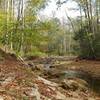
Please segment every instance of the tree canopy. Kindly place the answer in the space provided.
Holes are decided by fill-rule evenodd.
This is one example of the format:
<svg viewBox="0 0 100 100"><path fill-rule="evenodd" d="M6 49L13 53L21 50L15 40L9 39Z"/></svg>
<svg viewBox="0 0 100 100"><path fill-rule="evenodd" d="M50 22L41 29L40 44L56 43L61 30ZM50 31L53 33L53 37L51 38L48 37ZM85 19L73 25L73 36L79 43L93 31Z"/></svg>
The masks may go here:
<svg viewBox="0 0 100 100"><path fill-rule="evenodd" d="M64 55L78 55L84 58L96 58L100 57L100 52L99 54L100 48L100 1L98 0L71 0L77 3L79 12L80 12L80 16L76 17L77 18L72 18L66 13L67 20L65 19L61 22L59 19L54 16L52 18L43 20L39 19L39 12L41 9L45 9L45 8L48 4L49 0L0 0L0 46L6 50L4 51L9 51L14 52L23 56L26 55L43 55L49 54ZM70 0L57 0L56 5L57 3L58 8L65 4L69 1L72 1Z"/></svg>

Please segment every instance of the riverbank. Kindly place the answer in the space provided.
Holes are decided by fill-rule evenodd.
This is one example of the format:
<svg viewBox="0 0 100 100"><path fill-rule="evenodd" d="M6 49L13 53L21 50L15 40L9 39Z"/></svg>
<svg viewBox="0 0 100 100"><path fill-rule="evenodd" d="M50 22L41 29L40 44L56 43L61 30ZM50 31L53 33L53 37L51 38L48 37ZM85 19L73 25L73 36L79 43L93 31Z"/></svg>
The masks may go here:
<svg viewBox="0 0 100 100"><path fill-rule="evenodd" d="M66 60L60 59L60 60L52 58L37 58L33 60L27 60L23 62L24 61L17 60L17 58L13 56L8 54L10 56L8 57L3 56L1 61L0 62L0 100L87 100L99 100L100 97L99 97L98 93L95 92L89 87L88 82L82 79L80 79L77 77L75 77L63 78L63 71L67 71L71 69L75 70L77 64L75 63L80 63L80 62L76 62L73 58L73 60ZM94 63L94 65L89 63L92 66L99 66L99 61L98 63ZM80 65L87 65L88 63L86 64L83 60L83 64L82 64L82 60ZM72 74L75 75L75 74L76 73ZM86 62L88 62L87 60Z"/></svg>

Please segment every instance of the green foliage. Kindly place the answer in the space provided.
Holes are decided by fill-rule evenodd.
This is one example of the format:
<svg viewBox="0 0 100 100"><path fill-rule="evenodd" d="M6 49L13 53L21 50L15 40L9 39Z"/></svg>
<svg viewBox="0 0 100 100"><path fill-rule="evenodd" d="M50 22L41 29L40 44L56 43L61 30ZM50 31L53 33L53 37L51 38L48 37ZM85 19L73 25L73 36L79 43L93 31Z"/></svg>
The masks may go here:
<svg viewBox="0 0 100 100"><path fill-rule="evenodd" d="M100 58L100 51L99 53L100 49L100 43L99 45L100 41L100 36L99 38L98 34L95 33L95 37L94 34L88 31L87 31L89 27L87 26L83 26L85 27L81 27L83 28L79 30L75 35L74 39L78 41L80 46L79 50L80 54L81 57L86 58L92 59L96 58Z"/></svg>
<svg viewBox="0 0 100 100"><path fill-rule="evenodd" d="M46 41L44 40L48 41L44 38L46 37L41 33L44 32L37 29L42 27L44 26L39 26L41 25L37 22L37 18L36 16L37 10L38 10L43 6L45 5L46 0L30 0L25 4L26 6L25 13L22 12L22 14L24 14L23 18L22 15L21 16L20 11L23 11L23 8L17 8L17 6L20 6L22 1L22 0L21 1L21 2L18 0L19 1L12 0L18 5L13 5L12 4L10 0L8 0L5 4L8 2L9 2L9 4L8 8L5 8L1 7L0 10L0 41L1 45L2 45L7 48L7 49L12 51L12 50L18 54L22 55L27 54L30 52L34 52L34 47L39 48L41 44L41 41ZM19 14L18 16L16 15L14 10L13 7L14 6L15 6L16 12L18 9L18 14ZM39 54L40 55L41 53L38 49L37 53L35 49L35 54ZM3 3L3 1L0 1L1 2ZM19 18L14 18L17 17ZM9 7L10 6L12 7Z"/></svg>
<svg viewBox="0 0 100 100"><path fill-rule="evenodd" d="M10 51L14 51L17 55L26 56L36 55L41 56L45 56L46 54L61 55L68 55L77 54L85 58L91 58L100 57L100 52L99 54L100 48L100 32L99 15L98 10L99 6L97 7L96 5L96 13L93 8L89 7L92 5L89 5L94 3L90 0L86 2L83 0L73 0L78 3L80 10L80 15L82 14L81 12L85 12L85 16L81 16L79 18L71 19L68 15L67 17L69 21L68 20L66 25L66 23L60 23L59 19L55 18L52 18L48 20L40 21L39 20L37 16L39 10L43 9L47 3L48 0L27 0L27 2L22 2L25 0L0 0L0 46L5 48ZM59 7L63 4L67 2L69 0L66 0L62 1L58 0L57 4ZM12 2L10 1L14 1L14 5ZM10 4L7 6L5 5ZM25 3L25 5L22 4ZM65 20L62 21L65 22ZM91 11L93 10L94 12Z"/></svg>
<svg viewBox="0 0 100 100"><path fill-rule="evenodd" d="M47 54L43 52L42 52L35 50L37 51L32 50L34 51L27 53L29 54L23 55L27 57L34 56L39 56L40 57L47 56Z"/></svg>

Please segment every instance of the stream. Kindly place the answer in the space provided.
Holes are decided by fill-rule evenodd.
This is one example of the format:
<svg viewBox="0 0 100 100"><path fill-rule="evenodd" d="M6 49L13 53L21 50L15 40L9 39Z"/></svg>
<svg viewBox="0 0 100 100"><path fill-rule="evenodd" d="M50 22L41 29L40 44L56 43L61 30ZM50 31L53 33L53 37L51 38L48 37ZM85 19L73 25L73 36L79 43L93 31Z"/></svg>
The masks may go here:
<svg viewBox="0 0 100 100"><path fill-rule="evenodd" d="M73 70L65 70L63 71L59 71L59 73L57 73L57 76L58 80L69 79L75 79L76 78L86 81L91 89L92 89L96 92L100 94L100 78L94 78L88 73L83 71ZM46 71L47 71L51 72L49 71L53 70L55 69L52 69L50 64L45 64L45 66L44 66ZM53 74L52 71L51 73ZM54 77L56 76L55 74ZM57 70L57 69L56 68L56 70ZM54 70L54 72L55 72L55 71ZM52 77L52 76L51 75L51 77Z"/></svg>
<svg viewBox="0 0 100 100"><path fill-rule="evenodd" d="M99 79L91 77L91 75L89 75L89 74L85 72L79 71L67 70L69 71L64 71L61 73L61 77L64 78L73 78L71 79L78 78L84 80L88 83L89 87L95 91L96 92L100 93L100 77Z"/></svg>

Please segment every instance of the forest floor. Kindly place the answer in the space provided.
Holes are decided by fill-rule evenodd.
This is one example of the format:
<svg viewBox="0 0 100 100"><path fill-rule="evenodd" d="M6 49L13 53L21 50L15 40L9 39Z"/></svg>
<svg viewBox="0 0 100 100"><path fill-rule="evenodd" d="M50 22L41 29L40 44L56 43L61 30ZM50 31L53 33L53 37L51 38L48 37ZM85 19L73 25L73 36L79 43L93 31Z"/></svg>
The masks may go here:
<svg viewBox="0 0 100 100"><path fill-rule="evenodd" d="M100 75L100 61L79 60L74 59L70 59L66 57L54 57L40 58L38 57L34 58L34 57L30 60L28 59L24 61L20 60L17 60L15 56L7 54L8 55L4 54L0 59L0 100L100 100L100 93L99 91L95 91L91 88L89 86L88 82L82 79L75 78L65 78L61 77L61 72L72 70L85 72L93 78L91 79L97 79L94 81L99 81ZM100 89L100 87L99 85L97 89Z"/></svg>

